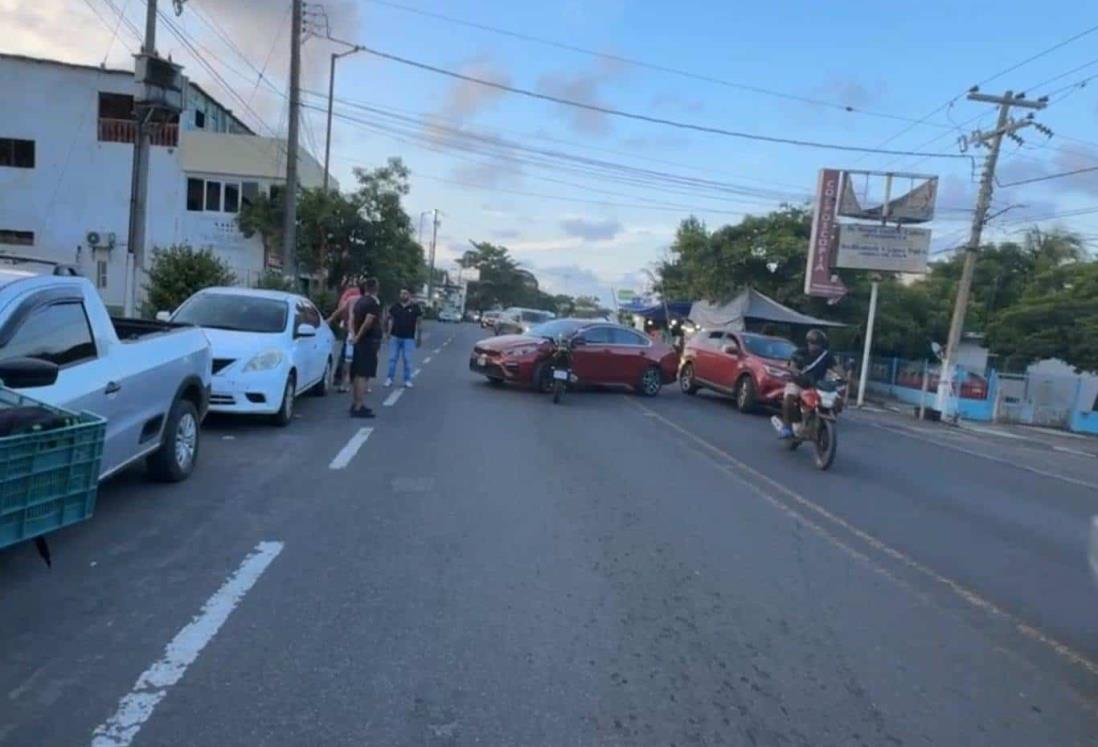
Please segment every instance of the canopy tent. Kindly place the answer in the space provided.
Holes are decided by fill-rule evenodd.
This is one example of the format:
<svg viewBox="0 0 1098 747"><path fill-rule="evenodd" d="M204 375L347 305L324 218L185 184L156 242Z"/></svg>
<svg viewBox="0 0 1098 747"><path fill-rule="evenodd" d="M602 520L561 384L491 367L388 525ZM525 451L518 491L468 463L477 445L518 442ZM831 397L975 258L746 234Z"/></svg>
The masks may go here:
<svg viewBox="0 0 1098 747"><path fill-rule="evenodd" d="M714 329L745 330L747 321L754 321L817 327L840 327L845 325L803 314L781 304L752 288L747 288L731 301L724 304L715 304L705 301L698 301L693 304L689 313L690 319L701 328Z"/></svg>

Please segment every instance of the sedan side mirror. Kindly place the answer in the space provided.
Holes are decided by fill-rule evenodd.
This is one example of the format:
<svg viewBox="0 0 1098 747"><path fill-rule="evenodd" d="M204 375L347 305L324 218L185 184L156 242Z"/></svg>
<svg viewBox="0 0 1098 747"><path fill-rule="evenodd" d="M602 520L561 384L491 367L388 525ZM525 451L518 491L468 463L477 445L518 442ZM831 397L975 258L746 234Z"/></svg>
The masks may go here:
<svg viewBox="0 0 1098 747"><path fill-rule="evenodd" d="M571 347L583 346L587 345L587 341L584 337L580 336L576 336L571 339Z"/></svg>
<svg viewBox="0 0 1098 747"><path fill-rule="evenodd" d="M59 366L52 362L36 358L22 357L8 359L0 362L0 383L9 388L19 389L49 386L55 383L59 372Z"/></svg>
<svg viewBox="0 0 1098 747"><path fill-rule="evenodd" d="M171 312L162 310L156 313L155 317L156 321L161 322L171 322Z"/></svg>
<svg viewBox="0 0 1098 747"><path fill-rule="evenodd" d="M315 337L317 333L317 328L310 324L306 323L301 323L296 330L295 337Z"/></svg>

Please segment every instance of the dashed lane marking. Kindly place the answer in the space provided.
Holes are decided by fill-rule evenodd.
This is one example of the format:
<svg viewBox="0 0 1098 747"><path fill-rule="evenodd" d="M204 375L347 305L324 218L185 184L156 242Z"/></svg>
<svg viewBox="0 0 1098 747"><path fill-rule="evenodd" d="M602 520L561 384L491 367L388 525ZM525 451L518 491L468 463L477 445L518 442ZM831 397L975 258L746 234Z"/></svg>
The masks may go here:
<svg viewBox="0 0 1098 747"><path fill-rule="evenodd" d="M238 568L206 602L197 616L184 626L167 645L162 656L139 676L131 692L122 698L115 713L93 731L91 747L125 747L129 745L171 687L178 683L205 647L214 637L247 593L283 549L283 542L266 541L259 543Z"/></svg>
<svg viewBox="0 0 1098 747"><path fill-rule="evenodd" d="M781 510L792 511L836 547L864 558L874 568L900 583L888 570L804 515L745 478L748 476L780 493L801 508L814 513L834 526L840 527L883 554L945 587L965 602L1011 624L1020 634L1033 641L1040 643L1071 663L1098 677L1098 664L1065 644L1047 635L955 581L942 575L799 494L795 491L743 462L722 449L642 404L629 400L632 405L734 467L736 476L754 492Z"/></svg>
<svg viewBox="0 0 1098 747"><path fill-rule="evenodd" d="M372 432L372 428L360 428L349 440L333 459L328 467L333 470L340 470L346 468L363 445L365 444Z"/></svg>
<svg viewBox="0 0 1098 747"><path fill-rule="evenodd" d="M423 360L423 364L425 365L430 363L433 357L429 356Z"/></svg>
<svg viewBox="0 0 1098 747"><path fill-rule="evenodd" d="M416 368L413 372L412 377L413 379L417 377L421 371L421 369L420 368Z"/></svg>
<svg viewBox="0 0 1098 747"><path fill-rule="evenodd" d="M396 404L396 403L404 392L404 387L397 389L391 393L389 395L383 402L383 406L387 407L391 407Z"/></svg>

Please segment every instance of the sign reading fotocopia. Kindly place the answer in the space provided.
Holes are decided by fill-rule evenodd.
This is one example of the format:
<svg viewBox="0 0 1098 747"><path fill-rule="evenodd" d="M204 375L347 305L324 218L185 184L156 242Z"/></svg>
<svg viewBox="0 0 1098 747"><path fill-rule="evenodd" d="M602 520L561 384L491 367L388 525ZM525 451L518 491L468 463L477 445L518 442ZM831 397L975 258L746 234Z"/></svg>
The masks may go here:
<svg viewBox="0 0 1098 747"><path fill-rule="evenodd" d="M845 284L833 273L833 256L837 232L836 211L839 195L841 171L833 169L821 169L819 175L815 208L812 222L805 280L805 291L807 295L824 297L832 301L842 298L846 292Z"/></svg>
<svg viewBox="0 0 1098 747"><path fill-rule="evenodd" d="M910 273L926 273L931 233L929 229L913 228L891 225L857 224L840 224L835 266L843 268Z"/></svg>

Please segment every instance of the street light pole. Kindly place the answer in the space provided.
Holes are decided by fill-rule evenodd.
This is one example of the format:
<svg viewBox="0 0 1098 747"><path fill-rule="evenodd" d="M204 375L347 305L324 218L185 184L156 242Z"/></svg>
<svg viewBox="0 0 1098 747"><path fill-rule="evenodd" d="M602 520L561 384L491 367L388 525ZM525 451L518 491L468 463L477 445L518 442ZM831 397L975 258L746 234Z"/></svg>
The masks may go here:
<svg viewBox="0 0 1098 747"><path fill-rule="evenodd" d="M353 54L362 50L362 46L356 45L347 51L331 54L330 61L330 70L327 115L323 183L323 191L328 191L329 178L331 134L333 117L334 83L336 67L336 62L339 58Z"/></svg>

